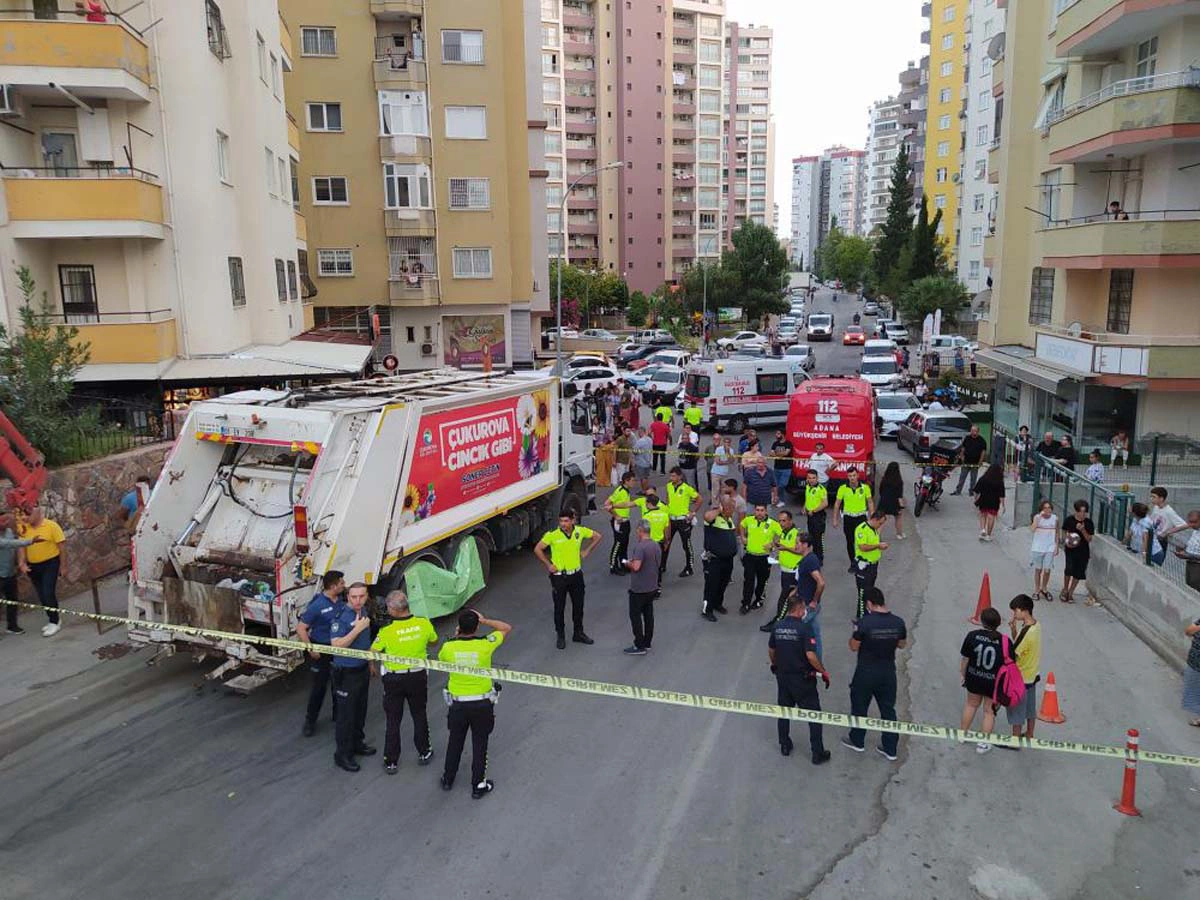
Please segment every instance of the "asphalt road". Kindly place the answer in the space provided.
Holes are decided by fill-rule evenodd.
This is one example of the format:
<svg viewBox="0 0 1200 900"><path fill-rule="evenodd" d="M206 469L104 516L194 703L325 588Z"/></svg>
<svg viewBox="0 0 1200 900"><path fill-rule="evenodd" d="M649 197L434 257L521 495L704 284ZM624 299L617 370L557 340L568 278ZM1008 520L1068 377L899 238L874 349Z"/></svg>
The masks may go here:
<svg viewBox="0 0 1200 900"><path fill-rule="evenodd" d="M418 768L407 730L399 775L387 776L374 756L357 775L334 769L332 729L326 718L311 740L299 736L307 685L299 674L243 699L202 684L203 666L178 657L151 669L130 657L120 678L88 673L31 694L19 711L0 707L0 891L4 898L307 898L350 897L523 898L1068 897L1197 897L1200 869L1193 824L1200 819L1200 779L1189 771L1143 768L1138 799L1146 818L1129 820L1110 810L1120 785L1120 765L1042 752L976 754L973 747L903 739L898 763L841 748L838 729L825 729L832 762L816 769L808 759L806 726L792 727L797 752L781 757L772 721L511 686L501 696L488 766L497 791L480 801L471 800L465 768L450 795L436 784L446 740L444 708L431 690L434 765ZM481 609L516 626L496 661L514 668L773 702L761 612L708 623L699 617L701 578L680 579L677 555L665 580L652 654L630 658L619 651L630 642L624 579L609 576L600 558L587 562L587 628L597 644L555 650L547 579L530 553L497 560ZM912 648L901 655L901 717L954 723L961 707L957 652L983 569L990 569L997 603L1024 587L1023 537L1013 536L1014 549L974 542L972 509L956 497L928 515L886 554L879 583L912 630ZM1044 612L1048 666L1058 671L1069 721L1044 735L1117 743L1128 726L1141 724L1146 747L1195 753L1195 742L1178 709L1178 677L1104 612L1053 606ZM843 547L835 533L829 543L823 637L834 686L820 695L827 708L846 711L853 661L845 643L854 594ZM818 358L819 372L850 371L858 351L833 342ZM368 740L382 744L378 684L372 686ZM737 572L727 605L736 609Z"/></svg>

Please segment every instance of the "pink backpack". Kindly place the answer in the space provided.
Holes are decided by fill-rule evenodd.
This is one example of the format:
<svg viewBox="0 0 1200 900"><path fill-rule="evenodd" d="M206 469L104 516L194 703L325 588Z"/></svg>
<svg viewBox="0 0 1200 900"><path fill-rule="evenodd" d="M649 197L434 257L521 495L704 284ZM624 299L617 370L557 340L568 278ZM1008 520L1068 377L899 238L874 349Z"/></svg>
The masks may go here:
<svg viewBox="0 0 1200 900"><path fill-rule="evenodd" d="M993 697L993 702L1002 706L1009 707L1020 703L1025 697L1026 689L1022 674L1010 650L1010 640L1006 635L1002 635L1003 662L996 676Z"/></svg>

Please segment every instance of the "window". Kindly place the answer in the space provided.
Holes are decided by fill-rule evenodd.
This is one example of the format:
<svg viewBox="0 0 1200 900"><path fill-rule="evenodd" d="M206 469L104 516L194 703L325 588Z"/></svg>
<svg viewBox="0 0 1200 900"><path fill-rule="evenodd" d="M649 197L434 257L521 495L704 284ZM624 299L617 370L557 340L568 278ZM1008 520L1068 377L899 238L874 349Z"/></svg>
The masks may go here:
<svg viewBox="0 0 1200 900"><path fill-rule="evenodd" d="M294 300L299 298L297 271L297 266L296 261L287 260L287 269L288 289L290 298Z"/></svg>
<svg viewBox="0 0 1200 900"><path fill-rule="evenodd" d="M943 22L951 22L955 20L956 14L956 10L954 5L948 5L943 12Z"/></svg>
<svg viewBox="0 0 1200 900"><path fill-rule="evenodd" d="M991 106L991 92L988 90L984 90L979 93L977 108L981 111L987 111Z"/></svg>
<svg viewBox="0 0 1200 900"><path fill-rule="evenodd" d="M982 213L985 208L985 196L981 193L973 194L973 212L978 213Z"/></svg>
<svg viewBox="0 0 1200 900"><path fill-rule="evenodd" d="M490 208L490 181L486 178L449 178L449 209L468 210L486 210Z"/></svg>
<svg viewBox="0 0 1200 900"><path fill-rule="evenodd" d="M385 207L389 209L431 209L430 175L428 167L423 165L405 165L386 163L384 167L385 191Z"/></svg>
<svg viewBox="0 0 1200 900"><path fill-rule="evenodd" d="M342 176L321 176L312 178L313 198L314 205L348 205L348 180Z"/></svg>
<svg viewBox="0 0 1200 900"><path fill-rule="evenodd" d="M288 162L285 158L279 156L278 161L279 176L278 187L278 193L281 200L285 203L289 201L289 190L290 176Z"/></svg>
<svg viewBox="0 0 1200 900"><path fill-rule="evenodd" d="M492 278L492 252L490 248L453 248L452 255L453 274L455 278Z"/></svg>
<svg viewBox="0 0 1200 900"><path fill-rule="evenodd" d="M1030 304L1029 309L1029 323L1034 325L1049 323L1051 319L1055 273L1055 268L1034 267L1032 271Z"/></svg>
<svg viewBox="0 0 1200 900"><path fill-rule="evenodd" d="M401 92L379 91L381 126L381 135L405 135L428 136L429 130L425 94L421 92Z"/></svg>
<svg viewBox="0 0 1200 900"><path fill-rule="evenodd" d="M951 115L943 115L939 117L938 128L943 130L951 128Z"/></svg>
<svg viewBox="0 0 1200 900"><path fill-rule="evenodd" d="M1137 45L1135 76L1140 78L1151 77L1156 74L1157 37L1153 37Z"/></svg>
<svg viewBox="0 0 1200 900"><path fill-rule="evenodd" d="M1134 269L1113 269L1110 273L1110 278L1106 330L1111 333L1129 334Z"/></svg>
<svg viewBox="0 0 1200 900"><path fill-rule="evenodd" d="M98 305L94 267L90 265L59 265L60 287L64 317L67 324L83 324L91 322L99 322Z"/></svg>
<svg viewBox="0 0 1200 900"><path fill-rule="evenodd" d="M343 129L340 103L326 102L310 102L306 104L309 131L322 132L341 132Z"/></svg>
<svg viewBox="0 0 1200 900"><path fill-rule="evenodd" d="M971 228L970 235L970 246L975 247L982 246L983 240L983 230L982 226L976 226Z"/></svg>
<svg viewBox="0 0 1200 900"><path fill-rule="evenodd" d="M293 157L289 157L290 171L291 194L293 206L298 210L300 205L299 183L298 176L298 161Z"/></svg>
<svg viewBox="0 0 1200 900"><path fill-rule="evenodd" d="M479 140L487 138L486 107L480 106L446 106L445 111L445 131L447 139L469 139Z"/></svg>
<svg viewBox="0 0 1200 900"><path fill-rule="evenodd" d="M944 103L951 102L952 92L950 88L944 88L940 90L939 97L939 102Z"/></svg>
<svg viewBox="0 0 1200 900"><path fill-rule="evenodd" d="M975 161L974 178L977 180L981 180L986 177L986 166L987 164L986 159L979 159Z"/></svg>
<svg viewBox="0 0 1200 900"><path fill-rule="evenodd" d="M990 129L987 124L982 124L977 127L977 146L986 146L989 142Z"/></svg>
<svg viewBox="0 0 1200 900"><path fill-rule="evenodd" d="M246 306L246 296L243 263L242 259L238 257L230 257L227 259L228 265L232 305L236 308Z"/></svg>
<svg viewBox="0 0 1200 900"><path fill-rule="evenodd" d="M281 259L274 259L277 284L277 291L279 302L286 303L288 300L288 291L285 262Z"/></svg>
<svg viewBox="0 0 1200 900"><path fill-rule="evenodd" d="M949 154L949 142L943 141L938 143L937 148L937 157L947 157Z"/></svg>
<svg viewBox="0 0 1200 900"><path fill-rule="evenodd" d="M934 200L934 205L936 209L944 209L946 205L946 194L936 194Z"/></svg>
<svg viewBox="0 0 1200 900"><path fill-rule="evenodd" d="M348 249L317 249L318 275L324 277L344 277L353 275L353 259L352 250Z"/></svg>
<svg viewBox="0 0 1200 900"><path fill-rule="evenodd" d="M559 67L558 54L554 52L542 52L542 75L556 75L559 71Z"/></svg>
<svg viewBox="0 0 1200 900"><path fill-rule="evenodd" d="M943 76L950 76L953 72L953 61L944 61L940 67L940 74Z"/></svg>
<svg viewBox="0 0 1200 900"><path fill-rule="evenodd" d="M757 374L757 394L762 395L771 395L784 396L788 394L789 383L787 373L775 373L771 374Z"/></svg>
<svg viewBox="0 0 1200 900"><path fill-rule="evenodd" d="M952 49L954 44L954 37L953 33L948 33L944 35L943 34L941 46L944 50Z"/></svg>
<svg viewBox="0 0 1200 900"><path fill-rule="evenodd" d="M563 185L548 185L546 191L547 205L551 207L561 207L563 199Z"/></svg>
<svg viewBox="0 0 1200 900"><path fill-rule="evenodd" d="M560 132L554 131L546 131L544 135L544 149L547 154L557 155L562 153L562 136Z"/></svg>
<svg viewBox="0 0 1200 900"><path fill-rule="evenodd" d="M470 64L480 64L484 63L483 48L483 32L474 30L443 30L441 34L442 38L442 62L447 63ZM556 42L547 46L558 46Z"/></svg>
<svg viewBox="0 0 1200 900"><path fill-rule="evenodd" d="M263 83L267 85L267 57L266 44L262 35L256 32L257 63L259 76Z"/></svg>
<svg viewBox="0 0 1200 900"><path fill-rule="evenodd" d="M276 196L276 186L275 181L276 177L275 158L273 153L270 148L265 148L265 172L268 194L273 197Z"/></svg>
<svg viewBox="0 0 1200 900"><path fill-rule="evenodd" d="M978 281L981 273L981 262L978 260L970 260L968 263L968 278L973 281Z"/></svg>
<svg viewBox="0 0 1200 900"><path fill-rule="evenodd" d="M229 137L218 130L216 134L218 173L220 180L230 185Z"/></svg>
<svg viewBox="0 0 1200 900"><path fill-rule="evenodd" d="M302 288L301 295L302 299L308 299L317 295L317 290L311 279L308 264L308 251L303 249L297 249L297 264L299 276Z"/></svg>
<svg viewBox="0 0 1200 900"><path fill-rule="evenodd" d="M206 0L205 5L207 37L209 49L218 59L223 60L230 56L230 51L227 34L219 7L214 0Z"/></svg>
<svg viewBox="0 0 1200 900"><path fill-rule="evenodd" d="M336 29L329 27L309 27L301 26L301 56L322 56L331 57L337 55Z"/></svg>
<svg viewBox="0 0 1200 900"><path fill-rule="evenodd" d="M279 61L273 52L269 56L270 81L273 93L276 98L281 97L281 87Z"/></svg>
<svg viewBox="0 0 1200 900"><path fill-rule="evenodd" d="M986 76L990 74L994 65L993 61L990 57L985 55L980 61L980 71L981 75Z"/></svg>
<svg viewBox="0 0 1200 900"><path fill-rule="evenodd" d="M939 183L943 183L947 180L948 174L948 169L944 167L936 168L935 175L935 182Z"/></svg>

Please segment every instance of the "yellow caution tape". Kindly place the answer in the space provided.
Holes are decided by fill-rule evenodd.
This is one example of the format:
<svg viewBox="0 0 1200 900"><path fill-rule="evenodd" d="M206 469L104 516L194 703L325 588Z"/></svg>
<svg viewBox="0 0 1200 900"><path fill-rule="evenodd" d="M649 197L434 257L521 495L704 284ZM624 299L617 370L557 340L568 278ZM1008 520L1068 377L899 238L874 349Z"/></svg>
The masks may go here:
<svg viewBox="0 0 1200 900"><path fill-rule="evenodd" d="M1188 756L1082 742L996 735L933 724L897 721L825 711L814 711L766 703L562 676L495 668L479 668L418 657L396 656L382 653L308 643L292 640L225 632L192 626L165 624L60 608L59 613L142 629L246 643L283 649L321 653L376 662L398 663L441 672L485 676L497 681L555 689L590 695L611 697L775 719L783 718L796 721L960 742L974 741L1028 749L1053 751L1119 760L1135 759L1152 763L1200 768L1200 757ZM0 600L0 605L10 605L44 612L42 605Z"/></svg>

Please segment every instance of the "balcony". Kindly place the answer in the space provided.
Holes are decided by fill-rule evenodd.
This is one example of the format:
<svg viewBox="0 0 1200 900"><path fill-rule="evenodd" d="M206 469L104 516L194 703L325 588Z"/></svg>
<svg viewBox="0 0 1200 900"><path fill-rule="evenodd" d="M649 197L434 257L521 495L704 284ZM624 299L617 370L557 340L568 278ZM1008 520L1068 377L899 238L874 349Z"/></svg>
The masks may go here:
<svg viewBox="0 0 1200 900"><path fill-rule="evenodd" d="M568 246L568 259L572 261L586 261L599 259L599 250L597 246Z"/></svg>
<svg viewBox="0 0 1200 900"><path fill-rule="evenodd" d="M1076 323L1069 326L1047 324L1035 326L1035 358L1085 375L1135 378L1193 378L1200 369L1200 335L1137 335L1112 333L1101 329L1093 329Z"/></svg>
<svg viewBox="0 0 1200 900"><path fill-rule="evenodd" d="M424 16L424 0L370 0L370 13L378 18L386 19L409 18L413 17L420 18Z"/></svg>
<svg viewBox="0 0 1200 900"><path fill-rule="evenodd" d="M579 196L576 192L572 192L568 199L567 206L567 210L596 210L598 207L598 201L596 197Z"/></svg>
<svg viewBox="0 0 1200 900"><path fill-rule="evenodd" d="M1124 158L1136 156L1169 143L1200 142L1200 69L1117 81L1048 115L1050 161L1055 164L1102 160L1116 148Z"/></svg>
<svg viewBox="0 0 1200 900"><path fill-rule="evenodd" d="M696 156L694 147L674 147L672 150L672 162L678 164L689 164L695 162Z"/></svg>
<svg viewBox="0 0 1200 900"><path fill-rule="evenodd" d="M585 41L568 38L563 39L563 49L564 53L577 56L592 56L595 52L595 44L590 41Z"/></svg>
<svg viewBox="0 0 1200 900"><path fill-rule="evenodd" d="M393 272L388 281L390 302L397 305L412 306L425 306L438 305L440 298L439 278L434 274L397 273Z"/></svg>
<svg viewBox="0 0 1200 900"><path fill-rule="evenodd" d="M288 135L288 147L299 154L299 145L300 141L298 125L294 117L289 112L288 117L287 131Z"/></svg>
<svg viewBox="0 0 1200 900"><path fill-rule="evenodd" d="M693 258L696 254L696 245L694 241L690 240L672 241L672 254L673 258Z"/></svg>
<svg viewBox="0 0 1200 900"><path fill-rule="evenodd" d="M155 176L137 169L23 168L3 170L11 232L14 237L30 239L107 238L137 238L160 239L164 238L162 191Z"/></svg>
<svg viewBox="0 0 1200 900"><path fill-rule="evenodd" d="M58 85L81 97L147 102L150 98L150 65L147 45L140 35L113 14L104 22L88 22L64 11L62 19L35 18L32 11L6 9L0 12L0 82L18 88L28 88L49 99L61 99L61 95L47 85Z"/></svg>
<svg viewBox="0 0 1200 900"><path fill-rule="evenodd" d="M1155 0L1148 2L1141 0L1077 0L1058 15L1055 33L1057 38L1056 53L1060 56L1085 56L1109 53L1141 40L1150 35L1167 31L1174 21L1196 13L1195 0Z"/></svg>
<svg viewBox="0 0 1200 900"><path fill-rule="evenodd" d="M297 242L301 244L307 244L307 227L305 218L299 211L294 211L294 220Z"/></svg>
<svg viewBox="0 0 1200 900"><path fill-rule="evenodd" d="M1042 229L1044 266L1071 269L1147 268L1200 268L1200 208L1150 211L1126 211L1129 220L1114 221L1101 214L1051 222L1051 227Z"/></svg>
<svg viewBox="0 0 1200 900"><path fill-rule="evenodd" d="M695 104L691 103L675 101L672 105L672 111L673 115L682 116L695 116L697 111Z"/></svg>
<svg viewBox="0 0 1200 900"><path fill-rule="evenodd" d="M565 131L571 134L592 135L596 134L597 123L595 116L584 117L572 116L568 116L565 127Z"/></svg>
<svg viewBox="0 0 1200 900"><path fill-rule="evenodd" d="M574 82L595 82L595 69L575 68L566 67L563 72L565 80L569 83Z"/></svg>
<svg viewBox="0 0 1200 900"><path fill-rule="evenodd" d="M431 140L428 136L410 135L385 135L379 137L380 145L380 153L382 161L417 162L429 162L432 158Z"/></svg>
<svg viewBox="0 0 1200 900"><path fill-rule="evenodd" d="M689 65L695 65L697 62L697 54L695 48L679 47L677 46L673 48L672 59L674 63Z"/></svg>
<svg viewBox="0 0 1200 900"><path fill-rule="evenodd" d="M423 90L427 83L427 67L424 61L398 56L389 58L377 59L372 63L376 90Z"/></svg>
<svg viewBox="0 0 1200 900"><path fill-rule="evenodd" d="M684 39L695 39L697 35L696 25L694 19L682 20L684 19L675 19L672 23L672 36Z"/></svg>
<svg viewBox="0 0 1200 900"><path fill-rule="evenodd" d="M596 105L596 99L594 95L585 95L575 94L568 92L564 97L566 105L588 109L594 109Z"/></svg>
<svg viewBox="0 0 1200 900"><path fill-rule="evenodd" d="M597 151L595 147L587 148L579 148L567 147L565 153L566 159L577 161L589 161L594 162L597 157Z"/></svg>
<svg viewBox="0 0 1200 900"><path fill-rule="evenodd" d="M590 11L590 7L572 7L564 4L562 12L562 23L564 28L582 28L587 29L594 28L595 24L594 14Z"/></svg>
<svg viewBox="0 0 1200 900"><path fill-rule="evenodd" d="M384 209L384 216L385 231L388 237L433 237L436 232L436 217L433 209L421 209L405 208L403 209Z"/></svg>
<svg viewBox="0 0 1200 900"><path fill-rule="evenodd" d="M117 364L156 364L174 358L177 353L175 315L171 309L131 312L56 313L46 317L49 322L78 329L77 345L90 344L88 365Z"/></svg>
<svg viewBox="0 0 1200 900"><path fill-rule="evenodd" d="M596 221L578 221L568 220L567 226L569 235L585 235L594 236L599 234L599 223Z"/></svg>

